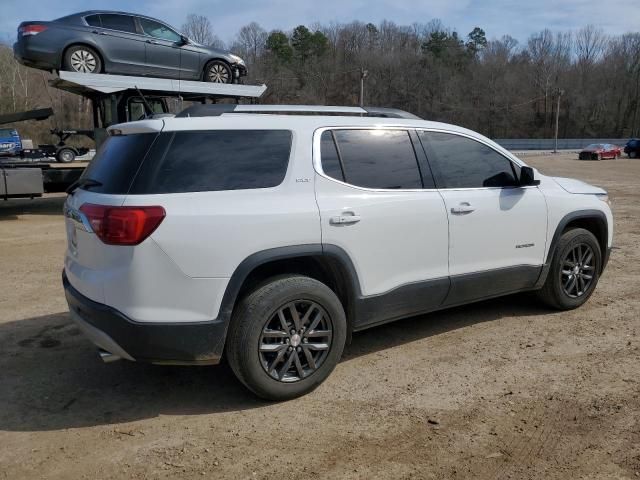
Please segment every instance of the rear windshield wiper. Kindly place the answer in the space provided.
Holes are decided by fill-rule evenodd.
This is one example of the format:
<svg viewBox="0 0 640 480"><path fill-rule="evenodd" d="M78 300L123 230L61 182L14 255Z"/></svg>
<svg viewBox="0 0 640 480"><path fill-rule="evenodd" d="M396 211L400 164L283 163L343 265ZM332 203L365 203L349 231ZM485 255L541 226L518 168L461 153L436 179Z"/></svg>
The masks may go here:
<svg viewBox="0 0 640 480"><path fill-rule="evenodd" d="M76 189L81 188L88 189L92 187L98 187L103 185L103 183L94 179L88 178L81 178L75 182L71 185L69 187L66 191L67 195L68 194L72 196Z"/></svg>

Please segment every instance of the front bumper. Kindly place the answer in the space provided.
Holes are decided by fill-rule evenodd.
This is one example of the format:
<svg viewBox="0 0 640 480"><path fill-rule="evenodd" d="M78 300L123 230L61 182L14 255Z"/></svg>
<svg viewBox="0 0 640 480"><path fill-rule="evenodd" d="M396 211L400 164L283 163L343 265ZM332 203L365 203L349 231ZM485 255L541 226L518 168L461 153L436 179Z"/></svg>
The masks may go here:
<svg viewBox="0 0 640 480"><path fill-rule="evenodd" d="M87 336L100 348L119 357L131 360L162 364L219 364L224 346L227 322L218 319L205 322L182 322L167 323L135 322L113 308L89 299L76 290L71 284L63 271L62 279L66 297L72 319Z"/></svg>

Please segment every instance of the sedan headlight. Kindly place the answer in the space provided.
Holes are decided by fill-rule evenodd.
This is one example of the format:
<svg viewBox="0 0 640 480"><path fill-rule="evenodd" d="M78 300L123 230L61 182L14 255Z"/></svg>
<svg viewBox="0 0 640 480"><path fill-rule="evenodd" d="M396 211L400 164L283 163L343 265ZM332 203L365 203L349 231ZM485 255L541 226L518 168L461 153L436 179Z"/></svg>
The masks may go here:
<svg viewBox="0 0 640 480"><path fill-rule="evenodd" d="M240 57L236 55L232 54L230 56L232 60L233 60L237 63L243 65L245 64L244 60Z"/></svg>

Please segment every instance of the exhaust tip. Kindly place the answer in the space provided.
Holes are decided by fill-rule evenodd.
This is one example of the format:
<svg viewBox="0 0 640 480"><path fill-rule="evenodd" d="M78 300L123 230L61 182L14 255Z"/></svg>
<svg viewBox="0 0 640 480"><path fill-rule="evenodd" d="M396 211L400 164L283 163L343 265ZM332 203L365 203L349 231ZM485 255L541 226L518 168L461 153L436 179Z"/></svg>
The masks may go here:
<svg viewBox="0 0 640 480"><path fill-rule="evenodd" d="M100 357L104 363L109 363L121 360L121 357L117 355L111 353L105 350L99 349L98 353Z"/></svg>

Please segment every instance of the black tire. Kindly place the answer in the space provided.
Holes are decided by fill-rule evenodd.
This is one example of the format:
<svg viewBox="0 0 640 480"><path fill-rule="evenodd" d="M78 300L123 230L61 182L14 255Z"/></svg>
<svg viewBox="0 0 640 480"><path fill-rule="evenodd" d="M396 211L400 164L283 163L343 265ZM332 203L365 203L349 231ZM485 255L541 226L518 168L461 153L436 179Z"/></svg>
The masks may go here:
<svg viewBox="0 0 640 480"><path fill-rule="evenodd" d="M234 79L232 70L229 64L221 60L212 60L205 65L203 80L210 83L225 83L229 84L233 83Z"/></svg>
<svg viewBox="0 0 640 480"><path fill-rule="evenodd" d="M237 377L243 384L258 396L268 400L288 400L311 392L324 381L336 366L342 354L347 336L347 325L344 310L340 301L334 292L324 284L312 278L295 275L288 275L273 278L243 298L234 310L227 338L226 353L229 364ZM299 323L309 317L305 325L310 329L301 335L289 335L289 329L294 325L291 308L297 310ZM279 312L283 314L285 324L281 331L286 333L289 338L266 338L265 335L276 333L271 327L282 322ZM314 314L305 316L301 307L307 304L315 305ZM331 331L329 339L316 340L316 333ZM328 347L322 351L315 349L316 341L323 341ZM265 345L272 345L279 349L269 353L262 351ZM317 356L318 365L308 359L308 353ZM314 323L325 326L318 328L311 325L319 315L321 319ZM305 364L310 372L303 372ZM279 374L284 370L284 375Z"/></svg>
<svg viewBox="0 0 640 480"><path fill-rule="evenodd" d="M74 161L76 157L76 152L71 148L66 147L59 149L56 153L56 158L57 162L62 163L70 163Z"/></svg>
<svg viewBox="0 0 640 480"><path fill-rule="evenodd" d="M65 51L63 65L63 70L82 73L100 73L103 67L101 57L93 48L83 45L76 45L70 47Z"/></svg>
<svg viewBox="0 0 640 480"><path fill-rule="evenodd" d="M561 310L568 310L577 308L586 302L593 292L598 282L602 266L602 255L599 243L594 235L586 229L576 228L563 233L556 247L548 274L542 289L537 292L540 299L549 306ZM578 262L571 267L571 262L564 263L579 248L590 251L593 256L592 261ZM580 291L580 281L584 282L584 279L580 280L581 275L591 275L588 285ZM567 293L566 285L571 283L571 276L575 277L575 292ZM577 265L580 273L573 270ZM584 271L579 266L585 264ZM567 271L575 273L567 275Z"/></svg>
<svg viewBox="0 0 640 480"><path fill-rule="evenodd" d="M637 152L634 150L633 150L629 152L628 155L629 158L636 158L637 156Z"/></svg>

